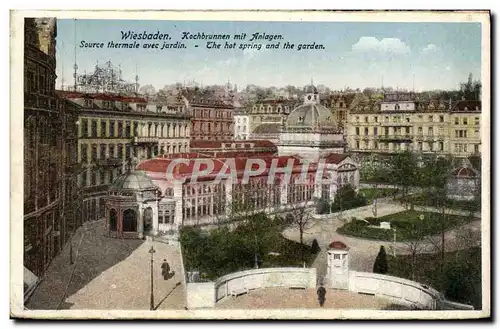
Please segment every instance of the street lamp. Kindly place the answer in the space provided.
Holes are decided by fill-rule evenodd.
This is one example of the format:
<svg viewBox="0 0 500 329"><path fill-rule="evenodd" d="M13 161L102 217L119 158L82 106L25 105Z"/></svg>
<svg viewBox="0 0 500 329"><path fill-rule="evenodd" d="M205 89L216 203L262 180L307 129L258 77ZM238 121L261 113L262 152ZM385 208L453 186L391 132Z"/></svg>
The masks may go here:
<svg viewBox="0 0 500 329"><path fill-rule="evenodd" d="M153 269L154 253L156 252L153 246L153 244L148 252L151 254L151 281L150 300L150 310L154 310L154 302L153 283Z"/></svg>
<svg viewBox="0 0 500 329"><path fill-rule="evenodd" d="M393 257L396 257L396 236L397 232L396 228L393 228L393 234L394 232L393 237Z"/></svg>

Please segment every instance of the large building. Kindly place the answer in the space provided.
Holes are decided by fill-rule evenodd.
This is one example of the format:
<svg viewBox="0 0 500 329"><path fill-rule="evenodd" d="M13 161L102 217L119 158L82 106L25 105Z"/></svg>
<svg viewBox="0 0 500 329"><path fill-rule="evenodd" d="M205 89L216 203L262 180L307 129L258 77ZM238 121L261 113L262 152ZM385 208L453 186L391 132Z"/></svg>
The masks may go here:
<svg viewBox="0 0 500 329"><path fill-rule="evenodd" d="M236 140L245 140L249 139L250 127L250 117L246 111L245 108L237 108L234 112L234 135Z"/></svg>
<svg viewBox="0 0 500 329"><path fill-rule="evenodd" d="M190 103L192 116L191 125L191 140L207 140L216 141L233 140L235 136L234 125L234 113L235 107L233 103L233 99L229 93L226 97L217 93L210 93L199 90L194 90L187 88L183 88L182 93Z"/></svg>
<svg viewBox="0 0 500 329"><path fill-rule="evenodd" d="M106 193L110 184L124 172L129 159L136 158L138 161L155 157L159 155L189 152L189 147L191 127L189 105L182 97L173 100L167 104L148 104L144 98L136 96L126 96L118 94L86 93L65 91L60 92L60 96L65 98L78 117L78 151L77 158L83 169L79 176L78 185L83 197L82 216L84 221L98 219L105 215L102 198Z"/></svg>
<svg viewBox="0 0 500 329"><path fill-rule="evenodd" d="M458 157L464 157L481 152L480 126L481 122L481 102L475 101L459 101L454 103L441 101L422 102L417 100L415 95L411 93L398 93L396 94L385 94L383 100L370 106L359 105L350 111L347 129L348 148L350 152L361 153L373 153L388 154L408 150L425 153L448 154Z"/></svg>
<svg viewBox="0 0 500 329"><path fill-rule="evenodd" d="M326 155L332 153L344 153L346 143L342 132L338 126L335 118L330 110L324 106L320 104L319 93L314 85L309 85L304 88L304 94L303 103L295 108L287 117L281 126L278 147L279 155L288 155L299 154L307 160L315 162Z"/></svg>
<svg viewBox="0 0 500 329"><path fill-rule="evenodd" d="M336 92L320 99L321 104L330 109L336 121L338 126L343 132L346 127L348 122L348 115L352 107L357 103L356 94L352 92Z"/></svg>
<svg viewBox="0 0 500 329"><path fill-rule="evenodd" d="M293 109L298 101L280 98L278 99L267 99L249 104L246 108L246 114L248 115L249 123L249 139L265 139L277 143L280 137L281 127L287 116Z"/></svg>
<svg viewBox="0 0 500 329"><path fill-rule="evenodd" d="M76 177L77 169L72 158L76 149L74 117L65 112L66 103L58 99L55 91L56 45L57 27L55 18L25 18L24 59L24 266L37 276L41 276L51 261L59 252L70 236L79 220L74 210L78 207L77 191L72 183Z"/></svg>
<svg viewBox="0 0 500 329"><path fill-rule="evenodd" d="M223 224L230 218L235 219L259 211L264 211L272 213L290 210L297 206L313 205L315 199L320 198L334 200L338 187L349 184L356 188L359 184L359 171L357 165L346 154L330 154L323 158L324 167L314 163L306 163L298 156L268 156L239 158L225 157L209 157L202 155L190 154L156 158L143 161L136 168L119 177L111 186L105 201L108 234L113 237L126 238L140 238L146 235L160 235L176 240L181 226L198 226ZM242 181L250 160L261 160L265 166L265 170L251 177L248 182ZM214 165L211 171L202 173L196 168L195 161L200 160L211 161ZM219 180L216 178L222 171L230 176ZM273 174L272 166L282 173ZM172 162L183 157L184 163ZM330 181L321 181L327 175ZM169 170L174 179L166 175ZM288 171L291 177L286 180Z"/></svg>

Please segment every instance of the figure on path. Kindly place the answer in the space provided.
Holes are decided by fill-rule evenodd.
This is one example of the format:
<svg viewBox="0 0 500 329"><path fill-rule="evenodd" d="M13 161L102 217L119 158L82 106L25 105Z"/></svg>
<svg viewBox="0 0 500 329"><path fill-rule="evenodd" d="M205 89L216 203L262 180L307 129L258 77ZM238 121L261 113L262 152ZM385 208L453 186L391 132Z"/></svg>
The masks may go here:
<svg viewBox="0 0 500 329"><path fill-rule="evenodd" d="M326 299L326 290L322 284L321 284L319 288L317 290L318 300L321 308L324 304Z"/></svg>
<svg viewBox="0 0 500 329"><path fill-rule="evenodd" d="M175 275L175 273L174 271L170 272L170 267L165 258L161 266L162 270L162 275L165 281L171 278Z"/></svg>

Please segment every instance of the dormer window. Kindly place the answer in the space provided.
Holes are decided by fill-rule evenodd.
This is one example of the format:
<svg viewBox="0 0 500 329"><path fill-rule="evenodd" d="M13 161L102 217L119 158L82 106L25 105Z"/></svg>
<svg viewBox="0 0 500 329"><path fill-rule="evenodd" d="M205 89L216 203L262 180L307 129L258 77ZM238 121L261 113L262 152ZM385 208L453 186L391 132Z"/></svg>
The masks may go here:
<svg viewBox="0 0 500 329"><path fill-rule="evenodd" d="M311 100L311 95L308 95L307 98L309 100Z"/></svg>
<svg viewBox="0 0 500 329"><path fill-rule="evenodd" d="M398 104L395 105L395 110L399 110L400 109L400 105Z"/></svg>
<svg viewBox="0 0 500 329"><path fill-rule="evenodd" d="M304 117L300 116L299 115L298 121L299 123L303 123L304 119Z"/></svg>
<svg viewBox="0 0 500 329"><path fill-rule="evenodd" d="M87 97L84 101L85 107L91 107L93 106L93 102L92 99L88 98Z"/></svg>

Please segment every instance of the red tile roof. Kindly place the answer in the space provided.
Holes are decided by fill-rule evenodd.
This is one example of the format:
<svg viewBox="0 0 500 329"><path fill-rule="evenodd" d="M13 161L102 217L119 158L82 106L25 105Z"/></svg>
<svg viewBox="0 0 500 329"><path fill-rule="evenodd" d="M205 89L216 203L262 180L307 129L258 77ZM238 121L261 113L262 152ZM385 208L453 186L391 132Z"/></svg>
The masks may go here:
<svg viewBox="0 0 500 329"><path fill-rule="evenodd" d="M344 154L340 154L332 153L325 157L326 164L327 163L329 163L338 164L348 157L348 155Z"/></svg>

